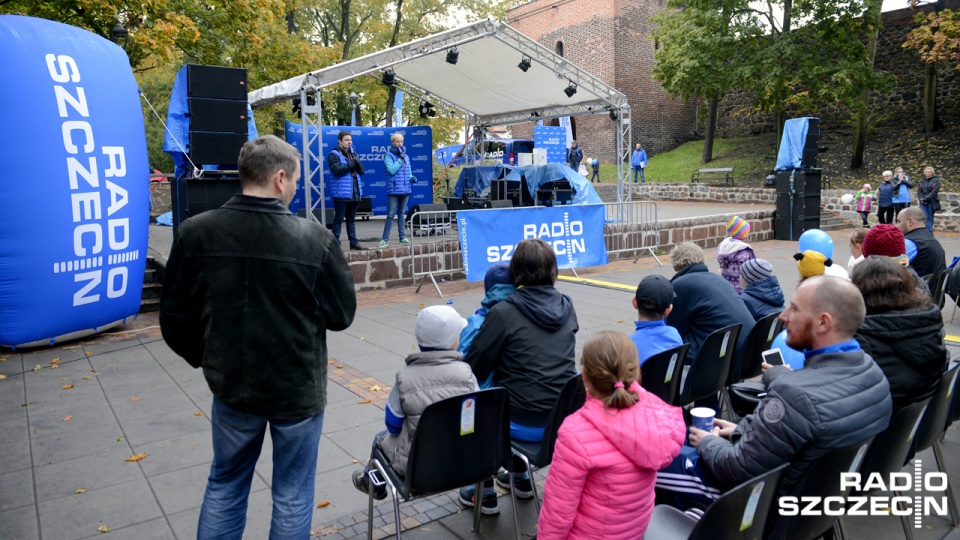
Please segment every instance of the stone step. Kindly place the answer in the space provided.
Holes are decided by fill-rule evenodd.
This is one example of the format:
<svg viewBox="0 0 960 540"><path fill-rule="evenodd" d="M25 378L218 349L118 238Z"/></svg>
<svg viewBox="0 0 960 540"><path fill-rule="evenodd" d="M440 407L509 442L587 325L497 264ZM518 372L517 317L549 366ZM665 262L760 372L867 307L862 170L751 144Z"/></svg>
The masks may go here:
<svg viewBox="0 0 960 540"><path fill-rule="evenodd" d="M162 293L163 269L153 257L148 256L146 262L146 266L143 279L143 285L141 298L140 313L159 311L161 291Z"/></svg>

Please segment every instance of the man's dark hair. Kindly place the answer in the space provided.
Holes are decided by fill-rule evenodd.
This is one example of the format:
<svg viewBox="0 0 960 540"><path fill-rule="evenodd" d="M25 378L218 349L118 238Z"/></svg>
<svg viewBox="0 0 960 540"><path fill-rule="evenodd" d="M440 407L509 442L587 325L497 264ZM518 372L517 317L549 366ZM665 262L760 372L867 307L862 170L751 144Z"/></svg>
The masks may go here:
<svg viewBox="0 0 960 540"><path fill-rule="evenodd" d="M510 263L510 274L515 285L520 286L554 285L558 274L556 255L550 245L539 239L527 239L522 241L517 245Z"/></svg>
<svg viewBox="0 0 960 540"><path fill-rule="evenodd" d="M342 141L345 136L350 136L351 134L350 132L346 131L340 131L338 134L338 142L341 141Z"/></svg>
<svg viewBox="0 0 960 540"><path fill-rule="evenodd" d="M863 296L867 315L932 306L932 299L917 288L916 281L907 269L902 265L890 258L875 256L866 259L855 266L851 278Z"/></svg>
<svg viewBox="0 0 960 540"><path fill-rule="evenodd" d="M297 169L300 154L294 147L273 135L265 135L244 144L240 151L238 162L238 168L241 184L247 186L265 187L273 175L282 169L288 176L292 176Z"/></svg>
<svg viewBox="0 0 960 540"><path fill-rule="evenodd" d="M665 310L658 313L646 311L639 302L637 305L637 310L639 318L646 320L661 320L665 318L664 316Z"/></svg>

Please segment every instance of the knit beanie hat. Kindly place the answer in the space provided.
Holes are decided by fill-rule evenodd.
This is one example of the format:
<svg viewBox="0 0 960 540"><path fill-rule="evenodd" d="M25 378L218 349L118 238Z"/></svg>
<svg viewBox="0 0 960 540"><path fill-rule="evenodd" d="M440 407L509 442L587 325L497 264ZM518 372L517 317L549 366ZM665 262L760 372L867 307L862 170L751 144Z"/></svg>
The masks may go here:
<svg viewBox="0 0 960 540"><path fill-rule="evenodd" d="M773 275L773 269L771 264L767 261L763 259L753 259L742 262L739 268L741 278L743 279L744 283L748 285L759 280L769 277Z"/></svg>
<svg viewBox="0 0 960 540"><path fill-rule="evenodd" d="M832 259L826 258L823 254L810 250L795 254L794 258L798 261L797 265L799 273L804 279L816 276L823 275L827 266L832 266Z"/></svg>
<svg viewBox="0 0 960 540"><path fill-rule="evenodd" d="M748 222L739 217L735 216L728 222L726 230L729 236L736 239L744 241L746 240L750 232L750 226Z"/></svg>
<svg viewBox="0 0 960 540"><path fill-rule="evenodd" d="M880 224L871 228L864 238L861 248L864 257L868 257L874 255L878 255L892 257L897 257L906 253L904 237L903 234L897 226L892 224Z"/></svg>
<svg viewBox="0 0 960 540"><path fill-rule="evenodd" d="M512 280L510 275L508 263L500 262L501 263L496 263L489 267L485 274L484 283L484 287L485 293L490 291L493 286L499 284L512 284Z"/></svg>

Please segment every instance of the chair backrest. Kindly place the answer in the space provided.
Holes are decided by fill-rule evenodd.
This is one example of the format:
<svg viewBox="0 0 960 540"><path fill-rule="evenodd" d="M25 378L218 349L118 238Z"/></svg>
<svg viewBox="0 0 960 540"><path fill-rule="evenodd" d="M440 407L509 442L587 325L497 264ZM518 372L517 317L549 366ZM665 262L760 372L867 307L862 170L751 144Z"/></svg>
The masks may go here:
<svg viewBox="0 0 960 540"><path fill-rule="evenodd" d="M929 448L941 437L947 424L947 419L952 400L957 377L960 372L960 365L956 365L942 375L938 391L932 398L922 418L916 434L916 452L920 452Z"/></svg>
<svg viewBox="0 0 960 540"><path fill-rule="evenodd" d="M757 321L746 340L743 349L737 352L739 368L738 372L731 368L728 378L728 385L737 383L743 380L755 377L761 374L761 368L762 360L761 353L769 349L774 339L779 332L778 326L782 328L782 323L778 319L781 312L777 312L766 316Z"/></svg>
<svg viewBox="0 0 960 540"><path fill-rule="evenodd" d="M506 388L492 388L445 399L429 405L422 414L410 450L405 478L410 494L437 493L476 483L496 475L500 466L508 463L510 456L509 418L509 398Z"/></svg>
<svg viewBox="0 0 960 540"><path fill-rule="evenodd" d="M681 404L686 404L715 395L725 386L735 351L741 324L738 323L718 330L709 335L704 341L687 374L686 380L681 395Z"/></svg>
<svg viewBox="0 0 960 540"><path fill-rule="evenodd" d="M532 464L537 467L544 467L552 461L552 457L559 430L566 417L580 409L585 404L586 394L583 382L582 375L578 373L569 379L562 389L556 402L547 419L539 452Z"/></svg>
<svg viewBox="0 0 960 540"><path fill-rule="evenodd" d="M917 433L922 416L930 401L929 397L928 399L912 404L901 409L893 416L887 429L876 436L861 464L860 471L863 477L872 473L879 473L884 478L888 478L889 473L897 472L901 470Z"/></svg>
<svg viewBox="0 0 960 540"><path fill-rule="evenodd" d="M776 494L781 474L789 464L783 464L728 491L710 505L688 538L688 540L710 540L721 537L727 540L758 540L762 539L771 506Z"/></svg>
<svg viewBox="0 0 960 540"><path fill-rule="evenodd" d="M939 306L943 305L947 280L950 270L945 270L938 275L928 283L934 305Z"/></svg>
<svg viewBox="0 0 960 540"><path fill-rule="evenodd" d="M802 504L802 497L812 497L845 496L850 489L840 490L841 473L858 471L873 438L871 437L856 444L829 452L810 464L789 493L778 493L779 496L792 496L797 498L798 504ZM834 515L788 516L778 515L780 510L776 509L770 513L765 538L773 540L811 540L819 538L832 528L838 516Z"/></svg>
<svg viewBox="0 0 960 540"><path fill-rule="evenodd" d="M641 386L649 392L657 396L665 402L671 405L678 406L683 366L689 344L684 344L677 347L660 352L647 359L641 366Z"/></svg>

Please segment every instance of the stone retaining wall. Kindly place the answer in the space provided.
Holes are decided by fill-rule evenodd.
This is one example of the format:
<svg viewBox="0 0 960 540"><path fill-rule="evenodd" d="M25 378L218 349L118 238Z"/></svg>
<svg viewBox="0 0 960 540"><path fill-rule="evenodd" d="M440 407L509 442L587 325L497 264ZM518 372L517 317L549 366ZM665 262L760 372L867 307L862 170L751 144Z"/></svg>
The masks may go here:
<svg viewBox="0 0 960 540"><path fill-rule="evenodd" d="M952 193L943 192L939 194L942 210L936 214L933 230L955 232L960 231L960 193ZM845 193L856 194L855 190L823 190L821 196L821 207L825 209L839 212L841 217L860 224L860 217L857 213L855 203L843 204L840 199ZM915 190L911 193L912 205L917 205L916 194ZM873 220L875 220L876 208L874 204Z"/></svg>
<svg viewBox="0 0 960 540"><path fill-rule="evenodd" d="M420 245L408 246L402 246L364 251L349 251L344 254L352 272L358 290L382 289L412 285L418 282L413 276L414 260L411 253L417 258L417 268L429 268L438 269L434 274L436 281L464 279L459 240L452 234L449 241ZM716 247L726 236L726 223L733 214L722 214L711 216L665 220L660 222L658 248L663 251L669 251L675 244L686 241L694 242L704 248ZM608 249L615 249L619 245L641 245L640 238L652 240L650 230L641 230L641 226L608 225L605 233ZM739 214L751 224L751 241L773 240L773 225L774 211L755 211ZM629 259L649 253L646 248L610 254L609 260Z"/></svg>

